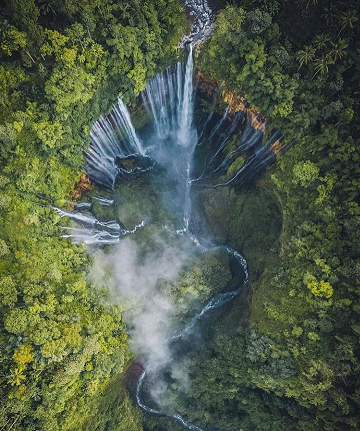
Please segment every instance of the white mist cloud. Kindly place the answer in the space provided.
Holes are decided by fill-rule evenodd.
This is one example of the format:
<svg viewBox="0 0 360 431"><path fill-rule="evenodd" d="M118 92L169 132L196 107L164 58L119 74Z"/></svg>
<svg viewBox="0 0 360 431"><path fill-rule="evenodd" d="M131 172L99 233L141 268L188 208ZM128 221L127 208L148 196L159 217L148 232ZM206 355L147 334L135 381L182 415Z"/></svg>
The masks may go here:
<svg viewBox="0 0 360 431"><path fill-rule="evenodd" d="M177 238L176 245L172 245L159 238L151 238L145 249L131 238L131 236L123 239L107 253L97 252L94 256L92 276L94 282L101 283L110 269L112 294L114 300L122 305L123 310L123 318L127 324L130 341L130 346L135 355L140 357L149 376L157 384L152 387L153 398L159 401L166 387L160 376L160 371L171 365L172 359L169 340L174 331L175 319L175 307L170 294L170 284L178 279L183 266L190 263L194 255L194 248L186 242L183 242ZM183 382L187 382L186 371L172 365L171 374ZM148 250L151 243L151 251Z"/></svg>

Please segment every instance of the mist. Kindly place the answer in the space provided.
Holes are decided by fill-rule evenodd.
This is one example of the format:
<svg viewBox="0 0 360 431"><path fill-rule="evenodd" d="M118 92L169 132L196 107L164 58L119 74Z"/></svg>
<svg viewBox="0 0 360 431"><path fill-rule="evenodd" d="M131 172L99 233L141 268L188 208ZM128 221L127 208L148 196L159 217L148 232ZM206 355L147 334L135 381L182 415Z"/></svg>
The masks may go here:
<svg viewBox="0 0 360 431"><path fill-rule="evenodd" d="M177 237L173 243L155 235L145 247L131 237L124 238L107 252L100 250L93 255L93 269L91 273L92 281L110 286L112 300L121 305L123 318L127 326L131 351L140 359L152 383L151 392L153 399L160 404L165 403L163 395L167 389L161 375L164 369L170 370L171 376L184 388L188 386L188 372L179 365L172 364L173 359L169 340L177 329L176 308L171 296L171 287L178 279L182 271L193 262L196 251L194 245L185 238Z"/></svg>

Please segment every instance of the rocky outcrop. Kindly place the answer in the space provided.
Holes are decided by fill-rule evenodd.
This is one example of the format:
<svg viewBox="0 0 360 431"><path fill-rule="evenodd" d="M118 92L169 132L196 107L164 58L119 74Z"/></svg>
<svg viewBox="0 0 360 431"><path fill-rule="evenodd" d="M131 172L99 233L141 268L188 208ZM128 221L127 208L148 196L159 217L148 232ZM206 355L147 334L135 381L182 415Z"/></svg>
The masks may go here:
<svg viewBox="0 0 360 431"><path fill-rule="evenodd" d="M209 96L213 96L217 91L219 85L218 82L212 80L207 76L200 70L196 70L196 76L198 80L197 87L199 90L204 92L208 94Z"/></svg>
<svg viewBox="0 0 360 431"><path fill-rule="evenodd" d="M229 105L229 113L233 114L239 111L246 111L249 118L251 118L252 126L256 129L263 128L265 132L266 118L260 114L259 110L256 106L248 104L246 97L242 96L216 81L215 81L210 78L202 71L198 69L196 75L198 80L197 87L200 91L207 93L207 95L212 96L221 88L223 89L220 93L222 100Z"/></svg>
<svg viewBox="0 0 360 431"><path fill-rule="evenodd" d="M76 200L80 199L83 195L92 189L92 184L89 178L86 174L82 173L80 177L80 179L77 184L76 182L75 188L72 194L72 198Z"/></svg>

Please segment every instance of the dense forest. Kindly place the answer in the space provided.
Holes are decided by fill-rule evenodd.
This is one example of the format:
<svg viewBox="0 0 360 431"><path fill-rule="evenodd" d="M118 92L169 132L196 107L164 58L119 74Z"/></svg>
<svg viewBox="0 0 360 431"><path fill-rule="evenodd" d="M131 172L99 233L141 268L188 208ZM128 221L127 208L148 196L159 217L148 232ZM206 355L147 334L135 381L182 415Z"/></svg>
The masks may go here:
<svg viewBox="0 0 360 431"><path fill-rule="evenodd" d="M198 71L221 88L223 99L244 100L267 120L267 132L281 129L283 151L250 190L240 190L236 182L216 193L231 206L235 222L229 220L226 205L215 208L214 228L233 238L233 247L243 243L237 238L253 228L259 213L270 211L266 223L282 225L272 253L262 248L243 250L249 260L250 284L245 296L236 300L224 318L207 335L203 347L192 355L189 367L192 382L187 392L176 399L178 411L205 429L277 431L286 430L318 431L355 430L360 429L360 326L359 247L360 241L359 92L360 68L359 15L356 1L314 0L215 1L218 8L213 35L200 46L195 62ZM101 114L107 113L119 94L132 107L151 77L177 61L182 52L177 44L189 27L184 8L178 0L78 0L10 0L1 3L0 34L0 219L0 311L0 430L84 430L165 431L185 429L167 419L143 414L127 391L125 374L133 358L120 306L110 300L108 288L96 285L88 276L93 261L84 244L76 245L60 236L61 217L51 209L74 199L84 167L83 154L89 146L90 127ZM239 208L256 196L276 202L276 210L267 202L261 208L250 205L246 218ZM187 282L193 290L200 289L196 273Z"/></svg>
<svg viewBox="0 0 360 431"><path fill-rule="evenodd" d="M228 6L218 14L216 31L199 58L199 67L213 79L223 81L230 90L243 95L268 118L272 127L281 129L285 137L284 142L294 144L268 173L268 180L276 190L283 219L279 259L252 285L251 316L244 340L240 330L239 336L218 334L204 369L204 376L196 375L199 385L190 404L198 413L204 410L219 413L219 426L235 428L240 411L244 414L240 422L243 429L269 429L334 430L359 428L359 268L359 134L359 92L356 85L360 77L358 15L355 2L306 1L292 2L263 1L254 3L241 1L241 7ZM201 396L201 385L208 385L209 377L217 381L215 393Z"/></svg>
<svg viewBox="0 0 360 431"><path fill-rule="evenodd" d="M177 53L178 40L184 31L185 19L178 1L151 0L144 2L93 1L65 2L14 0L2 5L1 13L0 118L1 185L0 206L1 215L0 264L1 272L0 293L1 315L1 393L0 422L2 429L46 430L95 429L112 429L141 430L138 414L134 413L125 394L112 402L122 405L118 412L99 414L98 410L109 408L110 401L101 400L105 391L111 396L114 384L109 380L123 371L131 356L119 308L107 301L107 291L101 291L86 280L89 262L84 245L75 246L59 237L60 217L51 209L47 198L58 204L71 197L83 165L83 151L89 146L89 131L92 123L102 112L107 112L119 93L129 102L145 87L150 76L173 60Z"/></svg>

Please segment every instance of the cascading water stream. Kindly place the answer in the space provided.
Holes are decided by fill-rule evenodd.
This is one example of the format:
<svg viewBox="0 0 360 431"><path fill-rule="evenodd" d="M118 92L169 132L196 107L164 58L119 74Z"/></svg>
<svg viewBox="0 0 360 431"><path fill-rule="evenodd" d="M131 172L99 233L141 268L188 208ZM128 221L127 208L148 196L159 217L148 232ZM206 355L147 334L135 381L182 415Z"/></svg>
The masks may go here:
<svg viewBox="0 0 360 431"><path fill-rule="evenodd" d="M190 145L193 137L192 134L193 130L192 126L194 109L193 102L193 49L190 43L188 58L186 66L184 86L181 107L178 118L179 120L179 127L177 135L180 142L185 146Z"/></svg>
<svg viewBox="0 0 360 431"><path fill-rule="evenodd" d="M98 220L93 215L80 213L75 206L75 212L67 211L62 210L56 207L51 207L62 217L66 217L73 220L83 227L72 227L66 226L61 228L64 232L62 236L65 238L71 238L76 243L82 242L89 245L109 245L118 243L121 237L134 233L140 228L145 227L145 221L135 225L133 229L124 229L114 220L106 222L102 222ZM112 200L94 197L95 200L99 199L101 204L106 206L111 205ZM80 209L84 209L84 204L80 204ZM86 202L87 205L85 209L89 209L88 205L93 205Z"/></svg>
<svg viewBox="0 0 360 431"><path fill-rule="evenodd" d="M86 168L89 175L96 183L113 188L114 184L119 171L116 161L117 158L125 158L135 155L145 156L146 154L142 143L138 137L134 127L132 123L128 109L119 96L117 105L114 106L108 117L102 117L94 123L90 133L91 143L90 149L85 155Z"/></svg>
<svg viewBox="0 0 360 431"><path fill-rule="evenodd" d="M184 47L185 44L190 42L194 45L199 44L211 34L214 28L214 20L212 12L207 0L183 0L183 2L190 11L190 15L194 18L195 21L192 27L189 35L185 35L182 39L180 46Z"/></svg>

